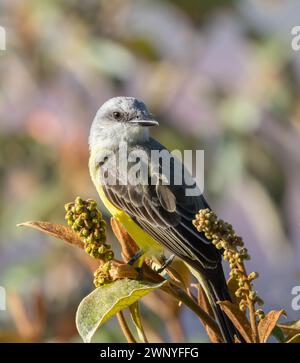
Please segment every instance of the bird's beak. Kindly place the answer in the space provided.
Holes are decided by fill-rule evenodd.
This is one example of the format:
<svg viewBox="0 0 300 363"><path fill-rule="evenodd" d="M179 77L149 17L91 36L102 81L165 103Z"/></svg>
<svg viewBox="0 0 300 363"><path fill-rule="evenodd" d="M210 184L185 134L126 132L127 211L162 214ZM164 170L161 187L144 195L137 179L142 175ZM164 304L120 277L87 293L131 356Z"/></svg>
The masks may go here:
<svg viewBox="0 0 300 363"><path fill-rule="evenodd" d="M160 124L155 120L146 120L134 119L136 120L132 120L131 119L130 124L134 124L136 125L146 127L157 126Z"/></svg>

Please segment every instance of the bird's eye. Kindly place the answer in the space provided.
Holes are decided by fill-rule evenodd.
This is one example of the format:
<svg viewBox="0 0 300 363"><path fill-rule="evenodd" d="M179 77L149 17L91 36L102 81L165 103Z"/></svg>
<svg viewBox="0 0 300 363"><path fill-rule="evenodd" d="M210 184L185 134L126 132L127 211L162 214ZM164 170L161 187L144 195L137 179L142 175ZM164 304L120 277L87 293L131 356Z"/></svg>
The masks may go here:
<svg viewBox="0 0 300 363"><path fill-rule="evenodd" d="M123 117L122 116L121 112L115 111L117 112L113 112L113 115L114 119L119 120Z"/></svg>

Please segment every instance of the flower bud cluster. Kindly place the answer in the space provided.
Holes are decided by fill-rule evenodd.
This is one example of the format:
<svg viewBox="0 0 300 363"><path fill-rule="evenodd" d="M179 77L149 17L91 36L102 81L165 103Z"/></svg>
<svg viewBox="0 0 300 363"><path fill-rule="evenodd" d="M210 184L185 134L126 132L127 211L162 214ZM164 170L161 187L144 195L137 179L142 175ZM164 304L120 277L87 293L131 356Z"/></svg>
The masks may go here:
<svg viewBox="0 0 300 363"><path fill-rule="evenodd" d="M253 289L253 281L258 277L258 273L252 272L248 275L246 272L244 265L244 261L251 259L245 246L242 238L237 235L232 226L232 225L218 218L214 212L207 208L200 210L193 221L194 225L199 232L204 234L207 239L211 240L214 245L222 252L224 260L228 261L231 270L230 273L230 277L236 279L238 287L235 294L239 302L239 307L241 311L245 311L250 301L253 306L256 302L259 306L263 304L262 300ZM260 309L256 311L256 316L260 319L264 316L263 311Z"/></svg>
<svg viewBox="0 0 300 363"><path fill-rule="evenodd" d="M97 203L90 199L85 201L78 197L77 197L74 203L69 203L65 205L66 215L65 217L69 226L76 232L83 241L86 253L93 257L107 262L115 257L110 245L106 243L106 230L105 232L106 223L103 219L101 211L97 207Z"/></svg>

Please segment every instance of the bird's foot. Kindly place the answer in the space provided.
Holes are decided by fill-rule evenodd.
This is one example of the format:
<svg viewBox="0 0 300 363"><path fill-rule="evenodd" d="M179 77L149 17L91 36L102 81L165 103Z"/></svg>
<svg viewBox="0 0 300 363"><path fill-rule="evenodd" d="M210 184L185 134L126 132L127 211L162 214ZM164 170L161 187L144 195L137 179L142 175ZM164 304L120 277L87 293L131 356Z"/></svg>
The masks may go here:
<svg viewBox="0 0 300 363"><path fill-rule="evenodd" d="M160 268L155 271L158 273L160 273L164 271L173 261L175 257L175 255L173 254L166 259L164 261Z"/></svg>
<svg viewBox="0 0 300 363"><path fill-rule="evenodd" d="M141 256L143 256L144 252L143 250L139 250L128 262L128 264L132 266L138 261Z"/></svg>

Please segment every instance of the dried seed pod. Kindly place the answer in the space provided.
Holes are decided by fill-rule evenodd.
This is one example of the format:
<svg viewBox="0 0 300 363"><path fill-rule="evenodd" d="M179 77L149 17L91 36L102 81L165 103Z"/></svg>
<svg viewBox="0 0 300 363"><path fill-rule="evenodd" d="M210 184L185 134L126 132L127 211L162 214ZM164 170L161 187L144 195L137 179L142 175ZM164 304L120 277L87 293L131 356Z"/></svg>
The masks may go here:
<svg viewBox="0 0 300 363"><path fill-rule="evenodd" d="M248 276L248 280L251 281L258 278L259 274L256 272L251 272Z"/></svg>
<svg viewBox="0 0 300 363"><path fill-rule="evenodd" d="M240 306L239 307L242 312L246 311L246 304L242 303L238 305Z"/></svg>
<svg viewBox="0 0 300 363"><path fill-rule="evenodd" d="M261 309L257 309L255 313L255 314L258 318L260 320L264 318L265 316L265 314L263 310Z"/></svg>

